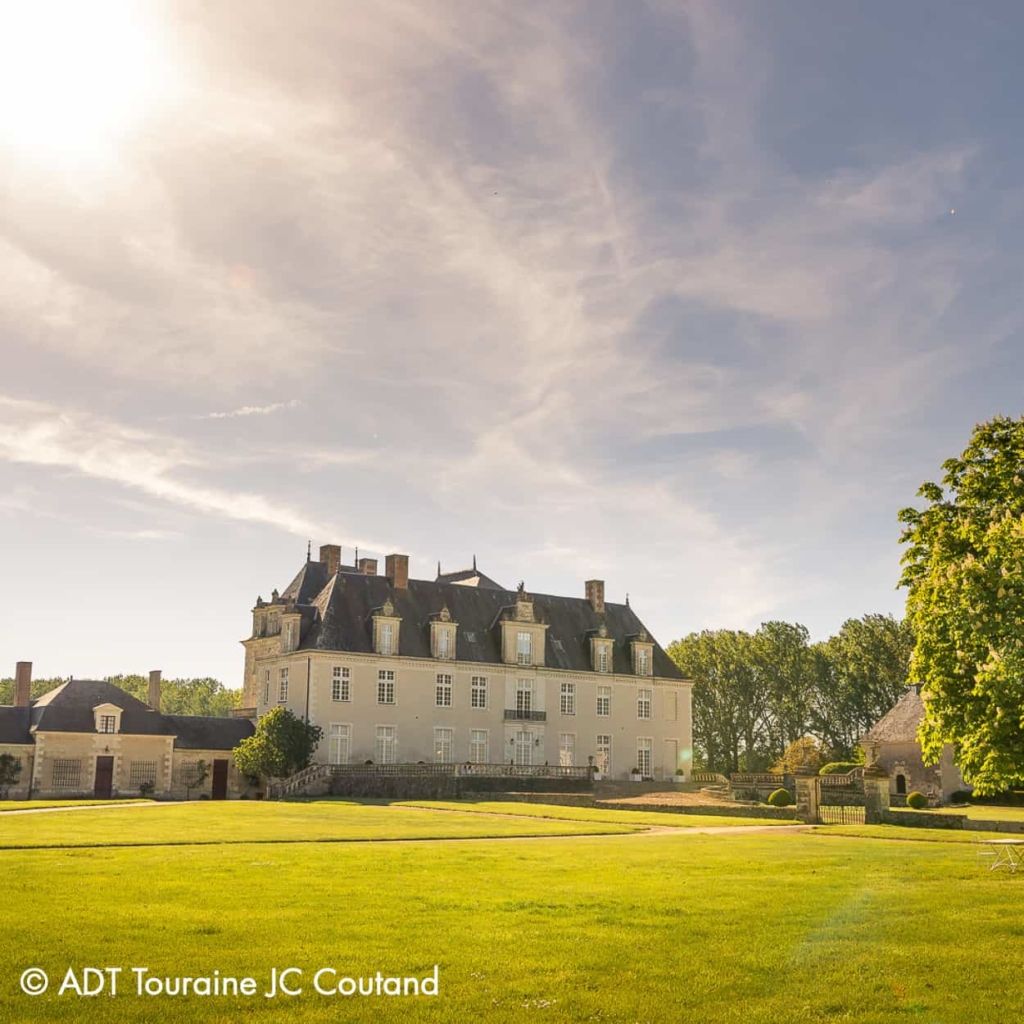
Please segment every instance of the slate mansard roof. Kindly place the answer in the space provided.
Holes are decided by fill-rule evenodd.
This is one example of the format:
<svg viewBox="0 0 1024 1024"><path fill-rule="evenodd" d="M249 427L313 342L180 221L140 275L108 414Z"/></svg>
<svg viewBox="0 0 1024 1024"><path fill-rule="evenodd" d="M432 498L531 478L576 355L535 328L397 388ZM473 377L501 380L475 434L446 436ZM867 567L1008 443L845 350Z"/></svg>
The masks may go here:
<svg viewBox="0 0 1024 1024"><path fill-rule="evenodd" d="M475 569L441 575L434 581L409 579L407 588L395 588L386 576L371 576L342 569L327 580L324 564L310 561L281 596L283 602L288 594L302 613L301 650L372 653L372 617L390 600L396 617L400 617L399 656L431 658L429 622L446 606L453 622L457 624L456 653L458 662L503 663L498 620L512 615L518 593L506 590ZM614 643L612 671L618 674L633 674L629 642L646 629L629 605L605 602L603 615L594 611L588 599L531 594L536 620L547 625L545 666L580 672L593 672L589 642L603 624ZM683 679L681 671L649 634L647 640L653 644L653 675L664 678ZM308 606L295 597L309 593L315 580L326 580Z"/></svg>
<svg viewBox="0 0 1024 1024"><path fill-rule="evenodd" d="M163 736L175 736L174 748L191 749L229 750L255 731L251 720L196 716L167 715L157 711L112 683L94 680L70 680L31 702L29 707L0 706L0 744L33 744L35 732L96 733L94 707L103 704L112 704L122 710L119 734Z"/></svg>

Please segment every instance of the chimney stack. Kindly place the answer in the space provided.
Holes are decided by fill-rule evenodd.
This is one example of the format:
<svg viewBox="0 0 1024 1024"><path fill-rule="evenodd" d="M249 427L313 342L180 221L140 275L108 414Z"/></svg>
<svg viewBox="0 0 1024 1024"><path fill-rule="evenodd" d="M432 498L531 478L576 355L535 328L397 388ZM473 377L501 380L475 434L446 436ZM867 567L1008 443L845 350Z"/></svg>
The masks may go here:
<svg viewBox="0 0 1024 1024"><path fill-rule="evenodd" d="M319 561L326 565L328 577L332 577L338 572L341 562L341 549L340 545L328 544L330 545L321 545Z"/></svg>
<svg viewBox="0 0 1024 1024"><path fill-rule="evenodd" d="M359 558L357 565L359 572L368 576L377 576L377 559L373 558Z"/></svg>
<svg viewBox="0 0 1024 1024"><path fill-rule="evenodd" d="M19 707L28 707L30 702L32 662L16 662L16 673L13 705Z"/></svg>
<svg viewBox="0 0 1024 1024"><path fill-rule="evenodd" d="M408 589L408 555L402 554L388 554L385 561L386 576L393 587L397 589Z"/></svg>
<svg viewBox="0 0 1024 1024"><path fill-rule="evenodd" d="M150 707L159 712L161 709L161 670L152 670L149 674L149 680L148 703Z"/></svg>
<svg viewBox="0 0 1024 1024"><path fill-rule="evenodd" d="M588 580L585 584L586 597L595 613L603 614L605 610L604 595L604 580Z"/></svg>

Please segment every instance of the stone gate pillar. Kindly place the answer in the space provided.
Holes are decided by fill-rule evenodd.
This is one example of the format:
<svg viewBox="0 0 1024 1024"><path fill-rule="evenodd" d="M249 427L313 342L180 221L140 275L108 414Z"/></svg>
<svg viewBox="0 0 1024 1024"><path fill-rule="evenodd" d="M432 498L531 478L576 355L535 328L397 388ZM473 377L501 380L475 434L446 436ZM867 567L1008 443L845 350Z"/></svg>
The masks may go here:
<svg viewBox="0 0 1024 1024"><path fill-rule="evenodd" d="M890 806L889 776L887 771L881 764L872 764L864 769L863 778L865 801L865 824L879 824L884 823L886 813Z"/></svg>
<svg viewBox="0 0 1024 1024"><path fill-rule="evenodd" d="M798 820L808 824L818 824L818 789L817 772L813 769L805 767L798 767L795 772L795 796Z"/></svg>

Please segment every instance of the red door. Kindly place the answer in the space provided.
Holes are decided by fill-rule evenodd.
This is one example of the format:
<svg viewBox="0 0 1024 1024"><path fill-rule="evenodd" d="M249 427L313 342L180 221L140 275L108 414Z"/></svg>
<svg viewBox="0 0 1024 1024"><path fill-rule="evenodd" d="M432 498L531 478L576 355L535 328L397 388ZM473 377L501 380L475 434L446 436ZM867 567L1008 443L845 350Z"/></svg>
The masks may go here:
<svg viewBox="0 0 1024 1024"><path fill-rule="evenodd" d="M94 791L94 797L102 799L109 799L112 795L113 774L114 756L98 756L96 762L96 769Z"/></svg>
<svg viewBox="0 0 1024 1024"><path fill-rule="evenodd" d="M212 799L217 800L221 800L226 799L227 793L228 760L224 759L215 759L213 763L212 790Z"/></svg>

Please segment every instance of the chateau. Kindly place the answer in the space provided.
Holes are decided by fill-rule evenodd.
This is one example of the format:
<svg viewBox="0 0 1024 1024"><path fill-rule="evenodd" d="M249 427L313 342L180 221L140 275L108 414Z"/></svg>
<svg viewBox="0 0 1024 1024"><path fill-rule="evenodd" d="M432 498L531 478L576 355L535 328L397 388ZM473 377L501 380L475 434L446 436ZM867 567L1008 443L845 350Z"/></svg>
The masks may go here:
<svg viewBox="0 0 1024 1024"><path fill-rule="evenodd" d="M558 597L505 589L476 568L438 575L433 581L409 579L407 555L388 554L382 577L373 558L356 558L353 565L342 564L340 545L323 545L316 561L308 551L306 561L286 590L255 602L251 637L245 639L244 707L253 719L281 706L324 730L315 761L328 764L424 762L580 766L595 765L600 772L625 779L635 768L645 777L666 778L691 769L691 686L628 605L605 602L603 580L586 581L582 598Z"/></svg>

